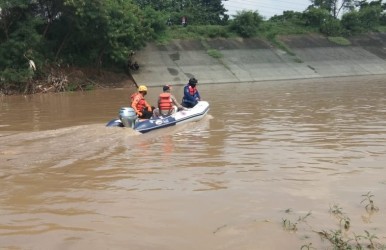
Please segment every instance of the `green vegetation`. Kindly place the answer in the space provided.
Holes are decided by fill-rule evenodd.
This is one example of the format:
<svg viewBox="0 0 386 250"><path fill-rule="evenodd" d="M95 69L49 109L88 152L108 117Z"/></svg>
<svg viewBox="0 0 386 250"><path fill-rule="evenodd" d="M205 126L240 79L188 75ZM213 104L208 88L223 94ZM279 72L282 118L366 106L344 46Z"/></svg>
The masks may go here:
<svg viewBox="0 0 386 250"><path fill-rule="evenodd" d="M217 50L213 49L209 49L208 51L207 49L207 54L212 57L218 59L223 57L222 53Z"/></svg>
<svg viewBox="0 0 386 250"><path fill-rule="evenodd" d="M232 21L229 26L230 29L238 34L243 37L250 37L255 36L260 25L263 21L263 17L257 12L247 11L243 11L238 13Z"/></svg>
<svg viewBox="0 0 386 250"><path fill-rule="evenodd" d="M148 41L155 41L162 44L174 39L197 39L239 37L260 37L291 54L290 50L278 39L280 35L318 33L328 36L332 41L343 45L347 43L346 37L367 32L386 32L386 4L379 0L345 0L341 1L331 0L310 0L310 6L303 12L284 11L282 15L278 15L266 20L256 11L242 11L230 19L221 0L116 0L94 1L68 0L47 0L39 1L15 0L13 1L0 1L0 93L24 92L29 93L39 91L39 86L46 82L48 78L61 72L66 68L95 68L98 72L102 69L118 69L123 72L127 69L127 62L132 51L140 50ZM72 85L53 89L60 91L75 89ZM219 53L209 52L212 56L217 57Z"/></svg>
<svg viewBox="0 0 386 250"><path fill-rule="evenodd" d="M365 203L366 205L365 207L367 211L374 212L378 211L379 209L378 207L374 205L374 202L373 197L375 196L370 193L372 192L368 192L368 193L361 196L365 197L361 202L361 204Z"/></svg>
<svg viewBox="0 0 386 250"><path fill-rule="evenodd" d="M354 232L350 232L351 228L351 220L343 211L343 209L337 204L335 204L330 208L329 213L337 219L338 229L322 230L315 230L308 224L306 220L311 214L309 211L305 216L301 216L294 222L292 222L288 219L283 219L282 225L284 230L294 232L298 231L298 225L301 223L307 224L311 227L311 231L316 233L323 239L328 241L331 245L332 249L346 250L359 249L386 249L386 245L381 244L377 242L378 238L375 234L365 229L361 235ZM362 197L366 197L361 201L361 204L365 204L365 210L370 215L380 210L374 204L373 196L370 191L366 194L362 195ZM301 246L300 249L317 249L312 246L312 243L308 243ZM287 208L286 212L287 214L291 211Z"/></svg>
<svg viewBox="0 0 386 250"><path fill-rule="evenodd" d="M193 26L189 26L185 27L179 26L172 26L163 32L156 40L158 43L163 44L167 43L172 40L177 39L194 39L217 38L223 38L234 37L238 35L233 33L228 30L227 26L215 25L195 25Z"/></svg>
<svg viewBox="0 0 386 250"><path fill-rule="evenodd" d="M328 37L328 40L337 44L340 45L346 46L351 45L351 42L347 39L343 37Z"/></svg>
<svg viewBox="0 0 386 250"><path fill-rule="evenodd" d="M312 213L310 212L309 211L306 215L302 216L299 217L295 222L291 222L291 221L287 219L283 219L282 224L283 224L283 228L287 231L297 231L297 224L301 222L305 222L307 218L307 217L311 216Z"/></svg>

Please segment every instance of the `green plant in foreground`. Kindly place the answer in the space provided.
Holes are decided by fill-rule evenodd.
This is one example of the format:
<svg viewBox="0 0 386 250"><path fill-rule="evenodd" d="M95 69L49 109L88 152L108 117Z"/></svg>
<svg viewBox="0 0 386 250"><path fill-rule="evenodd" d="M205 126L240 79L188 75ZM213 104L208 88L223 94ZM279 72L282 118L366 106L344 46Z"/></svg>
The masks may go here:
<svg viewBox="0 0 386 250"><path fill-rule="evenodd" d="M323 238L327 239L328 240L333 244L335 250L336 249L352 249L349 243L352 240L350 239L345 239L343 235L341 230L330 230L330 233L324 230L318 233Z"/></svg>
<svg viewBox="0 0 386 250"><path fill-rule="evenodd" d="M341 206L340 208L338 204L335 204L331 207L330 205L330 210L329 210L331 214L337 215L341 216L339 215L343 215L343 214Z"/></svg>
<svg viewBox="0 0 386 250"><path fill-rule="evenodd" d="M363 237L368 240L370 244L369 243L368 248L373 249L375 249L375 246L374 239L378 239L378 237L376 235L372 234L370 234L366 229L365 231L366 235L364 236Z"/></svg>
<svg viewBox="0 0 386 250"><path fill-rule="evenodd" d="M316 249L317 248L312 247L312 243L307 244L309 245L303 245L301 248L301 250L305 249L306 250Z"/></svg>
<svg viewBox="0 0 386 250"><path fill-rule="evenodd" d="M297 231L297 224L300 222L304 222L308 216L309 217L311 214L311 212L308 212L305 216L301 216L297 219L296 223L295 221L294 223L287 219L282 219L283 228L288 231ZM288 209L284 212L288 213L291 211Z"/></svg>
<svg viewBox="0 0 386 250"><path fill-rule="evenodd" d="M350 228L350 218L346 216L343 216L340 220L340 224L343 225L344 229L347 230Z"/></svg>
<svg viewBox="0 0 386 250"><path fill-rule="evenodd" d="M339 220L339 228L334 230L322 230L312 231L318 234L322 240L327 240L331 246L326 249L343 250L352 250L379 249L386 250L386 245L379 242L377 235L366 230L360 235L358 235L354 232L350 232L351 224L350 218L344 213L342 207L335 203L334 205L330 206L329 213ZM298 226L300 222L304 222L311 213L311 211L304 216L301 216L294 222L284 218L282 222L284 230L295 232L299 231ZM374 205L374 201L373 199L374 195L369 192L361 196L366 197L360 202L366 204L365 207L368 212L378 211L380 209ZM300 250L304 250L317 249L310 243L306 243L301 246ZM290 208L283 211L288 214L288 213L292 212Z"/></svg>
<svg viewBox="0 0 386 250"><path fill-rule="evenodd" d="M350 218L345 215L344 214L342 210L344 210L337 204L335 204L330 208L329 212L334 215L338 218L341 226L343 226L344 229L347 230L350 228Z"/></svg>
<svg viewBox="0 0 386 250"><path fill-rule="evenodd" d="M374 205L374 202L372 198L375 196L371 194L371 192L370 190L367 194L361 195L364 197L365 197L361 202L361 204L365 202L367 203L365 207L367 211L374 212L378 211L380 209Z"/></svg>

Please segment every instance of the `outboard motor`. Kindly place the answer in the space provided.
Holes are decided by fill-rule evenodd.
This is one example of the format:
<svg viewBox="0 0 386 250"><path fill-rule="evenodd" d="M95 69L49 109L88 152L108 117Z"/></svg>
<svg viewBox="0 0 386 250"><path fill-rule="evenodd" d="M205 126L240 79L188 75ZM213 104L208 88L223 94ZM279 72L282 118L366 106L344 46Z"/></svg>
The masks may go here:
<svg viewBox="0 0 386 250"><path fill-rule="evenodd" d="M134 128L134 127L137 117L136 113L134 109L130 107L122 107L119 112L119 118L125 127L127 127Z"/></svg>

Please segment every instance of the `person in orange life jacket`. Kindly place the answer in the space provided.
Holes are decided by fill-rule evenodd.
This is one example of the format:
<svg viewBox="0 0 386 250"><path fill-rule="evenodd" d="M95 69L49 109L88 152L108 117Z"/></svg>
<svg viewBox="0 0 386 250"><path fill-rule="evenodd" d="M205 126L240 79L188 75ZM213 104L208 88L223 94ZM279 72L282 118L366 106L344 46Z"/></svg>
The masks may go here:
<svg viewBox="0 0 386 250"><path fill-rule="evenodd" d="M184 95L182 101L182 106L187 108L191 108L195 106L201 99L200 95L196 87L197 81L198 83L197 79L194 78L190 78L188 83L184 88Z"/></svg>
<svg viewBox="0 0 386 250"><path fill-rule="evenodd" d="M137 114L138 118L145 119L150 119L153 114L153 110L154 108L150 106L144 98L147 93L147 87L144 85L140 85L138 88L138 92L134 93L131 97L131 106L135 111Z"/></svg>
<svg viewBox="0 0 386 250"><path fill-rule="evenodd" d="M172 114L179 110L186 109L181 105L179 104L174 96L170 93L172 89L170 85L167 85L163 86L163 93L160 94L158 100L158 104L159 114L165 116L171 115Z"/></svg>

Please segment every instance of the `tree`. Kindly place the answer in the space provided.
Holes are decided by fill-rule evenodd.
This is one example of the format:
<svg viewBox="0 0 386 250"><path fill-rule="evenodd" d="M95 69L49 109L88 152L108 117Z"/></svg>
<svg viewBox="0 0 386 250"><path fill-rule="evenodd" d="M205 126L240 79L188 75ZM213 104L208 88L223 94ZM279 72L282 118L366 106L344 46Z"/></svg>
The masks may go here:
<svg viewBox="0 0 386 250"><path fill-rule="evenodd" d="M145 45L146 41L150 40L161 26L156 26L158 21L157 16L143 11L130 0L96 0L92 1L80 0L1 0L0 8L0 88L8 88L18 86L30 86L34 76L44 76L43 66L64 63L68 65L80 65L89 66L93 64L100 68L104 65L110 65L125 64L130 51L138 49ZM37 71L31 70L30 65L36 65Z"/></svg>
<svg viewBox="0 0 386 250"><path fill-rule="evenodd" d="M21 89L31 80L34 75L34 71L30 69L29 65L30 59L40 66L44 60L41 52L42 44L42 38L39 32L39 28L42 23L41 18L30 14L36 7L36 5L27 0L15 0L13 1L2 1L0 4L0 59L0 87L15 87Z"/></svg>
<svg viewBox="0 0 386 250"><path fill-rule="evenodd" d="M374 1L369 3L365 1L361 1L357 3L359 10L355 10L345 14L342 17L342 26L346 29L351 33L358 33L362 32L366 30L372 30L382 23L381 22L383 16L382 12L384 11L385 5L382 4L382 1Z"/></svg>
<svg viewBox="0 0 386 250"><path fill-rule="evenodd" d="M332 17L328 18L322 23L322 24L319 31L328 36L340 36L344 33L343 30L340 20Z"/></svg>
<svg viewBox="0 0 386 250"><path fill-rule="evenodd" d="M150 24L138 6L127 0L101 0L95 1L71 0L65 0L62 10L58 19L53 22L51 32L47 33L48 37L54 39L55 59L61 58L71 64L79 65L86 64L95 63L97 67L101 67L105 63L122 63L126 61L128 55L131 50L136 50L144 46L145 42L153 36Z"/></svg>
<svg viewBox="0 0 386 250"><path fill-rule="evenodd" d="M380 24L380 20L382 13L383 9L382 9L381 5L371 5L364 7L360 8L359 13L359 19L365 29L367 29L371 30Z"/></svg>
<svg viewBox="0 0 386 250"><path fill-rule="evenodd" d="M190 24L224 24L228 21L229 17L226 13L227 10L224 7L222 0L165 0L161 1L157 0L133 0L137 4L143 9L150 7L158 11L162 12L170 18L173 23L180 23L181 16L186 16L188 19Z"/></svg>
<svg viewBox="0 0 386 250"><path fill-rule="evenodd" d="M230 29L236 32L243 37L251 37L255 35L259 26L263 21L263 17L256 11L252 12L253 11L241 11L236 14L230 25Z"/></svg>
<svg viewBox="0 0 386 250"><path fill-rule="evenodd" d="M364 31L363 25L361 24L359 11L355 10L344 14L342 17L341 22L343 27L351 34L359 33Z"/></svg>
<svg viewBox="0 0 386 250"><path fill-rule="evenodd" d="M295 24L304 25L303 14L302 12L288 11L283 11L283 14L281 15L275 15L269 19L269 21L280 22L289 22Z"/></svg>
<svg viewBox="0 0 386 250"><path fill-rule="evenodd" d="M229 17L226 13L225 15L226 10L223 5L222 0L202 0L198 1L198 6L200 6L203 12L201 14L204 18L203 23L206 24L224 24L228 21Z"/></svg>
<svg viewBox="0 0 386 250"><path fill-rule="evenodd" d="M321 27L325 21L332 17L331 16L327 9L320 8L310 7L312 8L308 8L303 14L303 19L305 20L306 24L314 27Z"/></svg>
<svg viewBox="0 0 386 250"><path fill-rule="evenodd" d="M338 18L342 10L352 10L355 6L355 0L310 0L312 4L309 8L313 7L327 10L334 18Z"/></svg>

